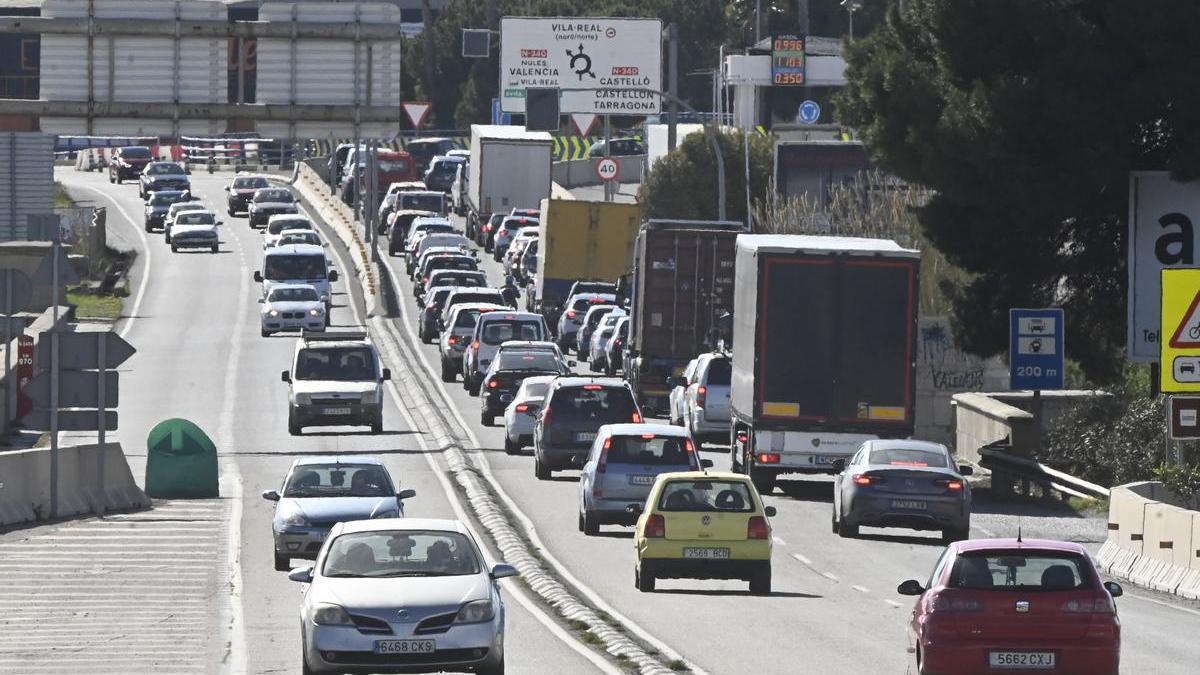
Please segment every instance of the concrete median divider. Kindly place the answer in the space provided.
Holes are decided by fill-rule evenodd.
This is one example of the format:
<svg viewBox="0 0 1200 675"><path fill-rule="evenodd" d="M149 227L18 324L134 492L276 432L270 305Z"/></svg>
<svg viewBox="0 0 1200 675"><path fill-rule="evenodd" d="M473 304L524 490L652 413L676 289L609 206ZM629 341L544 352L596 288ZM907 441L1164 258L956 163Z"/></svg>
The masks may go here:
<svg viewBox="0 0 1200 675"><path fill-rule="evenodd" d="M1096 556L1098 565L1107 573L1145 587L1200 600L1200 512L1184 508L1181 500L1158 482L1146 481L1115 487L1110 492L1108 538Z"/></svg>
<svg viewBox="0 0 1200 675"><path fill-rule="evenodd" d="M151 501L135 483L120 443L107 443L103 447L95 444L62 447L59 451L58 518L148 507ZM0 453L0 528L46 519L50 512L50 448L35 448ZM99 472L102 464L105 472L102 478Z"/></svg>

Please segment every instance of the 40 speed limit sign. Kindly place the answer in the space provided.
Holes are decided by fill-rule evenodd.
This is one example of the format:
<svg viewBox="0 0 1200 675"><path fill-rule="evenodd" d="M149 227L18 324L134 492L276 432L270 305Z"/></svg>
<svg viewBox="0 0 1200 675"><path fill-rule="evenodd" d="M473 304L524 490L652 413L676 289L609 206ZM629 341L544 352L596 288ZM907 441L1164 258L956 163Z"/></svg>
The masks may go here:
<svg viewBox="0 0 1200 675"><path fill-rule="evenodd" d="M614 181L618 180L620 171L619 164L615 158L607 157L599 160L596 164L595 169L597 177L602 181Z"/></svg>

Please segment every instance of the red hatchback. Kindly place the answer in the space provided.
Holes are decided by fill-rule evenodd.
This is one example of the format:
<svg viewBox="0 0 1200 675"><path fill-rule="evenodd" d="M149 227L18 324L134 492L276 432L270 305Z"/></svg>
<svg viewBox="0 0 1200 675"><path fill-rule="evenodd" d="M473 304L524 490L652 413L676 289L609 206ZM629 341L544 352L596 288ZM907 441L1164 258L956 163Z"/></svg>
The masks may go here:
<svg viewBox="0 0 1200 675"><path fill-rule="evenodd" d="M936 564L926 588L914 579L903 582L897 589L900 594L918 596L909 625L910 653L915 653L918 673L1057 673L1116 674L1119 670L1120 648L1120 623L1113 599L1123 593L1118 583L1102 581L1088 552L1079 544L1047 540L977 539L949 544Z"/></svg>

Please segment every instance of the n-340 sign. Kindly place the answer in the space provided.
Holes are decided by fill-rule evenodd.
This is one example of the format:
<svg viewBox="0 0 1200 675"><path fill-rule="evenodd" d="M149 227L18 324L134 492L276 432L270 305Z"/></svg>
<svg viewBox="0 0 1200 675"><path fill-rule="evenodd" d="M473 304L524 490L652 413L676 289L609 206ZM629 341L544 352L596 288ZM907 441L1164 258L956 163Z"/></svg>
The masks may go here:
<svg viewBox="0 0 1200 675"><path fill-rule="evenodd" d="M1135 361L1150 362L1159 360L1160 334L1161 271L1166 268L1183 268L1200 266L1200 253L1197 228L1200 224L1200 181L1184 182L1172 181L1166 172L1133 172L1130 181L1130 209L1128 231L1128 324L1127 342L1129 358Z"/></svg>

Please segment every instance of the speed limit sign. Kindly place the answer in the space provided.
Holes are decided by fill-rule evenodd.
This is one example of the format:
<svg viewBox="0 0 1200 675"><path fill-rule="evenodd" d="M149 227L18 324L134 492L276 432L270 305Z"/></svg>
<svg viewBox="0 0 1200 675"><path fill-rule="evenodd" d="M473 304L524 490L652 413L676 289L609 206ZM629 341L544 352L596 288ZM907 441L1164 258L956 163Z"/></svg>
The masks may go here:
<svg viewBox="0 0 1200 675"><path fill-rule="evenodd" d="M606 157L599 160L596 164L596 174L601 181L616 181L619 177L619 165L616 159L610 157Z"/></svg>

